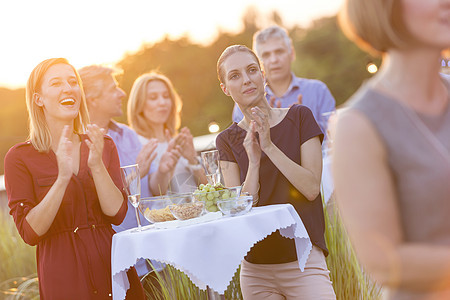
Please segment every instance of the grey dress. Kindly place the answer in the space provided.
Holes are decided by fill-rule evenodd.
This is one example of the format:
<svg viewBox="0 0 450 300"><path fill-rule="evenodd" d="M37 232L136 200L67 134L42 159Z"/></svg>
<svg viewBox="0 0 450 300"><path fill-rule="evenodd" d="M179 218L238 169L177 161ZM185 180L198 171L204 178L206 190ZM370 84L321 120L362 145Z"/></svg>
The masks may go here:
<svg viewBox="0 0 450 300"><path fill-rule="evenodd" d="M450 246L450 98L446 110L440 116L432 117L418 114L394 99L389 98L365 85L354 96L349 103L349 109L355 109L361 112L368 118L379 134L387 150L390 170L396 183L397 200L401 217L401 223L405 241L410 242ZM425 299L434 294L420 293L401 289L391 292L390 299ZM450 81L444 80L447 86L448 93L450 96ZM445 298L438 299L450 299L450 291L446 291ZM430 132L436 137L431 137Z"/></svg>

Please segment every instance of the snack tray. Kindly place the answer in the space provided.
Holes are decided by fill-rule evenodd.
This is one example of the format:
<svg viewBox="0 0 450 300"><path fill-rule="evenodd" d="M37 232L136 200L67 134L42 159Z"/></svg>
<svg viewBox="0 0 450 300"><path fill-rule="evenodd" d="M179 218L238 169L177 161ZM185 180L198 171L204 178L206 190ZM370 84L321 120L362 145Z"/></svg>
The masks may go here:
<svg viewBox="0 0 450 300"><path fill-rule="evenodd" d="M222 214L219 210L219 212L209 212L199 217L194 218L186 220L175 220L162 222L158 222L144 227L159 229L166 229L182 227L197 224L211 221L222 218Z"/></svg>

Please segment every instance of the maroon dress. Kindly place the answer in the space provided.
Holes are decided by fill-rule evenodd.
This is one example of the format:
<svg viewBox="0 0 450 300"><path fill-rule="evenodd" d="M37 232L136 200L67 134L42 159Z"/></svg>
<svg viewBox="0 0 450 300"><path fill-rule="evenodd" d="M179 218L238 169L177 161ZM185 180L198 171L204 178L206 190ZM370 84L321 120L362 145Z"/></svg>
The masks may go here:
<svg viewBox="0 0 450 300"><path fill-rule="evenodd" d="M11 148L5 157L5 182L9 201L10 213L13 217L20 235L27 244L37 245L37 268L41 299L111 299L111 250L113 231L111 224L119 225L125 216L127 209L126 195L118 213L112 217L107 216L102 212L91 172L87 164L89 149L85 143L86 135L81 135L80 164L78 174L72 175L59 209L49 230L42 236L37 235L25 218L29 211L43 199L57 178L58 171L57 160L53 150L46 153L37 151L30 142L18 144ZM115 145L111 138L105 136L103 162L116 186L122 191L119 159ZM145 299L137 274L133 269L128 275L132 287L127 295L132 299Z"/></svg>

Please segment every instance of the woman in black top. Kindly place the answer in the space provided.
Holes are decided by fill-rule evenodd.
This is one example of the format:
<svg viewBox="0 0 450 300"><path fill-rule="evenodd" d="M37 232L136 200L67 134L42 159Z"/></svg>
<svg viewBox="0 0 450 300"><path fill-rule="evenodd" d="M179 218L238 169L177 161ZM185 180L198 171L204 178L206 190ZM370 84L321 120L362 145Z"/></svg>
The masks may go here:
<svg viewBox="0 0 450 300"><path fill-rule="evenodd" d="M322 163L321 146L323 135L310 110L306 106L295 105L290 108L271 108L264 95L264 78L259 61L255 54L245 46L235 45L225 49L218 61L217 68L222 90L226 95L231 96L244 114L244 119L238 123L234 123L217 137L216 144L220 154L221 166L225 184L229 186L243 185L242 191L253 194L255 205L266 205L284 203L290 203L296 208L309 234L313 247L303 272L299 269L294 240L284 237L277 231L252 247L241 266L241 286L244 299L335 299L334 293L325 260L328 253L324 239L324 221L320 191L320 183Z"/></svg>

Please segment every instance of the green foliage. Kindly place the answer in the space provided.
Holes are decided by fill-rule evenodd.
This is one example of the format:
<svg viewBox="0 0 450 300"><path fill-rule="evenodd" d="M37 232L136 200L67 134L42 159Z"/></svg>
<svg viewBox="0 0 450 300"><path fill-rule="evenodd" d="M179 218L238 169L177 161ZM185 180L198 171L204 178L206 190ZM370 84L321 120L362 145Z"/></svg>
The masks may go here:
<svg viewBox="0 0 450 300"><path fill-rule="evenodd" d="M366 70L366 65L370 62L375 62L379 65L380 61L369 56L346 38L338 27L336 17L329 17L315 21L311 27L305 31L292 31L290 34L293 39L294 45L296 52L296 59L293 65L293 69L297 76L308 78L318 79L326 83L336 100L336 106L343 104L356 90L363 82L371 76Z"/></svg>
<svg viewBox="0 0 450 300"><path fill-rule="evenodd" d="M0 207L0 289L0 299L7 298L7 295L14 295L19 296L24 294L23 290L31 290L25 294L33 296L25 299L33 299L36 295L36 287L38 292L37 284L34 280L36 277L36 269L35 248L25 244L19 235L11 216L9 215ZM40 299L38 295L36 299ZM21 299L20 297L15 299Z"/></svg>

